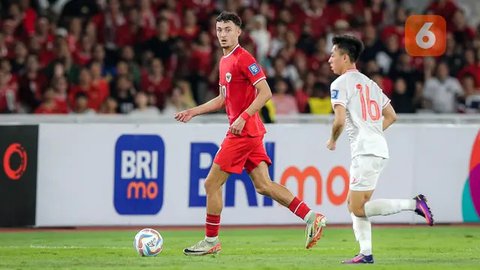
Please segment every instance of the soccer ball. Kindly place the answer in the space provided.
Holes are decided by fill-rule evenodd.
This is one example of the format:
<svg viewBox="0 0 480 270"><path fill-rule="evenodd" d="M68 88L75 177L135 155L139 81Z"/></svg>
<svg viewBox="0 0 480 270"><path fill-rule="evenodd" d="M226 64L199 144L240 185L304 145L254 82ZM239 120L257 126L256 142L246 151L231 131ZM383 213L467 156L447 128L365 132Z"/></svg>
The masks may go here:
<svg viewBox="0 0 480 270"><path fill-rule="evenodd" d="M163 243L163 239L161 235L156 230L149 228L145 228L137 233L134 239L134 247L138 254L142 256L146 256L150 257L158 255L162 251Z"/></svg>

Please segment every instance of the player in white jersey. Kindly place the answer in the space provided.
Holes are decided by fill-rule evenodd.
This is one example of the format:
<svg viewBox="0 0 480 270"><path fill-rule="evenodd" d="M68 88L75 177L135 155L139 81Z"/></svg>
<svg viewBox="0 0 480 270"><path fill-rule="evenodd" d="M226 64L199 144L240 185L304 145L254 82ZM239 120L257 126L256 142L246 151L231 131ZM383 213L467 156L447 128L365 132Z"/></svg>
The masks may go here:
<svg viewBox="0 0 480 270"><path fill-rule="evenodd" d="M388 98L377 84L356 69L355 63L363 49L363 43L355 37L346 35L333 37L333 46L329 60L332 71L339 76L331 85L331 101L335 115L330 138L327 142L327 149L335 150L337 140L345 127L351 144L350 190L348 196L348 208L352 218L354 234L360 245L360 253L353 258L342 262L347 264L362 263L373 263L371 236L371 224L368 217L395 214L403 211L414 211L419 215L425 218L427 223L431 226L433 225L433 217L424 196L420 194L413 199L382 199L370 200L376 186L378 178L386 164L389 155L387 143L383 133L396 119L396 114Z"/></svg>

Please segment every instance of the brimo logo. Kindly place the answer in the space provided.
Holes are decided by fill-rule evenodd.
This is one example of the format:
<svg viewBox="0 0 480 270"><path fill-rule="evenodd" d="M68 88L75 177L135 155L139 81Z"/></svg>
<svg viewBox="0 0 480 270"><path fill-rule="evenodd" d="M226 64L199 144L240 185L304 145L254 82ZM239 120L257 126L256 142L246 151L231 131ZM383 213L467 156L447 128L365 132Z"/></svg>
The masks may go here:
<svg viewBox="0 0 480 270"><path fill-rule="evenodd" d="M165 148L163 140L158 135L123 135L118 138L115 147L115 166L114 189L114 205L117 212L123 215L136 215L134 214L152 215L157 214L161 209L163 202L165 154Z"/></svg>
<svg viewBox="0 0 480 270"><path fill-rule="evenodd" d="M158 178L158 152L156 151L148 152L150 151L122 151L121 154L122 159L121 174L121 179L152 179L154 180ZM145 181L130 181L127 188L127 199L140 199L138 198L147 199L156 199L158 192L158 186L155 181L151 181L146 184Z"/></svg>
<svg viewBox="0 0 480 270"><path fill-rule="evenodd" d="M440 56L446 51L446 22L443 17L436 15L412 15L407 18L405 25L405 47L408 54L412 56Z"/></svg>

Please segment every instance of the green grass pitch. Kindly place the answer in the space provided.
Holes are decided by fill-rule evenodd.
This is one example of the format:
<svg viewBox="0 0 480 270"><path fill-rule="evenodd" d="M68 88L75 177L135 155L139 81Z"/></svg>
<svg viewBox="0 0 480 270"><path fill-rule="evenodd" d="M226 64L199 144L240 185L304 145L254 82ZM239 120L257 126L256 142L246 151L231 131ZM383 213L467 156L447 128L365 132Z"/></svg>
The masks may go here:
<svg viewBox="0 0 480 270"><path fill-rule="evenodd" d="M278 228L242 229L224 228L221 232L222 252L217 256L187 257L182 252L183 248L197 242L203 235L203 230L162 230L157 228L164 238L164 249L158 257L140 257L135 253L132 243L136 230L98 231L73 230L49 231L0 232L0 269L181 269L350 269L356 267L374 269L480 269L480 226L421 226L389 227L373 225L373 248L376 261L374 265L353 266L340 264L341 260L353 256L357 251L357 244L349 227L327 227L322 238L316 247L310 250L304 250L304 233L302 228Z"/></svg>

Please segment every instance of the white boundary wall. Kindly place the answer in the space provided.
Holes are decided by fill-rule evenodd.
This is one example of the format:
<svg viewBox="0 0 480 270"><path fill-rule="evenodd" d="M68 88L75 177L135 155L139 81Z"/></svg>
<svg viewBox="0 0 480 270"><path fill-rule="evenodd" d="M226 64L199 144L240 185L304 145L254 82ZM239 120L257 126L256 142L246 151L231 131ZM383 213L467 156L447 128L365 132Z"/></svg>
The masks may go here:
<svg viewBox="0 0 480 270"><path fill-rule="evenodd" d="M200 197L204 195L203 186L192 188L191 179L192 171L208 168L212 160L209 154L201 154L198 168L192 168L191 144L210 143L221 144L227 125L219 124L51 124L40 124L39 143L36 226L136 225L202 225L205 218L205 207L191 206L190 194ZM428 196L437 222L462 222L462 193L468 174L472 146L479 129L479 125L419 125L397 124L386 132L391 157L378 185L374 198L410 198L420 192ZM277 124L267 126L266 142L274 143L274 175L277 182L288 168L294 166L301 171L310 166L315 167L323 180L319 189L313 176L305 177L304 199L314 209L327 215L330 223L351 223L342 193L347 191L341 176L332 179L328 185L327 177L334 167L349 169L350 151L346 136L342 135L335 152L328 151L325 147L331 128L329 124ZM115 162L116 144L121 135L158 135L164 143L164 150L158 150L159 162L164 164L163 184L158 184L158 190L150 190L159 211L153 214L120 214L115 196L115 166L119 171L122 163ZM240 180L229 187L229 207L225 207L222 216L222 224L301 224L301 220L276 203L264 206L263 196L256 195L257 206L253 202L251 189L249 206L246 189ZM410 213L404 213L393 216L374 218L375 222L397 222L406 223L423 222L421 218ZM299 191L295 177L288 177L285 184L296 195ZM124 196L121 208L130 203ZM327 190L338 198L333 200L327 195ZM317 192L321 194L321 203L317 203ZM128 211L143 211L134 207ZM144 199L143 205L148 204L148 199Z"/></svg>

